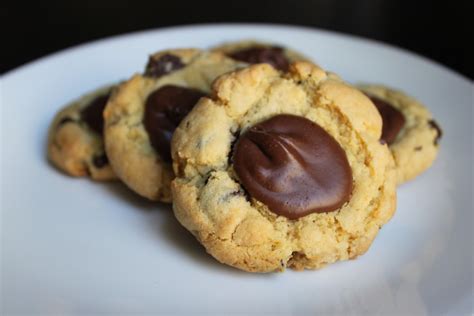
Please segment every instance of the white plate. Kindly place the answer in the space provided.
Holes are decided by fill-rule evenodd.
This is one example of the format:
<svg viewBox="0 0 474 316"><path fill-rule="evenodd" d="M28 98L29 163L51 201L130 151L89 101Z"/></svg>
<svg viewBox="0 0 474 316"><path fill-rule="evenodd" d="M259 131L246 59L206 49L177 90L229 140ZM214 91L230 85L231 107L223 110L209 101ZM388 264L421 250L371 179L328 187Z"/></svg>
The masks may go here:
<svg viewBox="0 0 474 316"><path fill-rule="evenodd" d="M2 224L1 281L4 313L54 314L131 313L221 314L237 313L300 314L471 314L473 301L472 216L473 83L467 79L439 65L405 51L363 39L305 28L264 25L209 25L171 28L116 37L69 49L29 64L4 75L1 81L1 211ZM103 84L125 78L142 69L149 53L163 48L190 46L205 47L225 41L254 38L288 45L315 59L319 64L338 73L346 80L382 83L402 89L428 105L444 130L439 159L429 171L399 189L399 206L395 217L381 231L368 253L356 260L334 264L322 270L258 275L241 272L218 263L204 252L196 241L175 221L169 207L144 201L119 184L102 184L83 179L74 179L63 175L51 167L45 159L45 141L48 126L55 112L65 103L87 91Z"/></svg>

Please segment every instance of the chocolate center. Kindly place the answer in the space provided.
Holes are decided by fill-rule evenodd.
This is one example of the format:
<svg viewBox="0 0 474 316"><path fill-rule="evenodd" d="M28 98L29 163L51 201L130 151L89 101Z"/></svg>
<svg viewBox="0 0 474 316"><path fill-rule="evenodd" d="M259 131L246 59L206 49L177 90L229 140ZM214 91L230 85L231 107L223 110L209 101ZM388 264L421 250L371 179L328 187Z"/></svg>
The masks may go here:
<svg viewBox="0 0 474 316"><path fill-rule="evenodd" d="M393 143L405 123L405 117L401 112L386 101L372 95L367 95L376 107L382 118L383 123L382 130L382 134L381 139L385 141L389 145Z"/></svg>
<svg viewBox="0 0 474 316"><path fill-rule="evenodd" d="M191 110L200 98L206 95L204 92L194 89L171 85L166 85L155 90L147 99L145 109L144 121L145 128L150 138L151 144L165 161L171 162L170 145L171 138L174 131L181 121Z"/></svg>
<svg viewBox="0 0 474 316"><path fill-rule="evenodd" d="M185 66L179 57L171 54L166 54L156 59L151 55L145 69L145 76L157 78L182 68Z"/></svg>
<svg viewBox="0 0 474 316"><path fill-rule="evenodd" d="M267 205L272 212L290 219L296 219L311 213L322 213L336 210L349 200L352 190L352 171L344 151L334 138L318 125L307 119L291 115L277 115L248 129L239 139L236 143L233 156L234 168L241 183L251 196Z"/></svg>
<svg viewBox="0 0 474 316"><path fill-rule="evenodd" d="M81 120L85 122L88 126L96 132L102 135L104 122L103 117L103 112L104 110L110 95L110 93L105 94L107 95L98 96L87 105L81 112Z"/></svg>
<svg viewBox="0 0 474 316"><path fill-rule="evenodd" d="M263 63L267 63L271 65L275 68L284 72L288 71L289 66L289 62L283 51L282 47L252 47L234 52L229 54L230 57L234 59L252 64Z"/></svg>

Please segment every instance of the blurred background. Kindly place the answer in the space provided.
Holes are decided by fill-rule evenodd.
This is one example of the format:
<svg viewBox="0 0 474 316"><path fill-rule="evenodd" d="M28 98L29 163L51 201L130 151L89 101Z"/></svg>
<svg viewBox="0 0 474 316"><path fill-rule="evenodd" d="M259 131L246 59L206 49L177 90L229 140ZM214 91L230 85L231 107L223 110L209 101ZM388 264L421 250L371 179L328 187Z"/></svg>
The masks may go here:
<svg viewBox="0 0 474 316"><path fill-rule="evenodd" d="M28 2L6 0L1 3L1 18L3 39L1 65L1 73L48 54L74 45L109 36L135 31L174 25L221 22L254 22L292 24L312 27L352 34L377 40L407 49L434 60L472 79L474 54L472 49L473 33L472 13L473 9L473 1L421 1L371 0L348 1L340 0L309 0L279 1L275 0L197 1L180 1L166 0L145 1L107 0L57 1L45 0Z"/></svg>

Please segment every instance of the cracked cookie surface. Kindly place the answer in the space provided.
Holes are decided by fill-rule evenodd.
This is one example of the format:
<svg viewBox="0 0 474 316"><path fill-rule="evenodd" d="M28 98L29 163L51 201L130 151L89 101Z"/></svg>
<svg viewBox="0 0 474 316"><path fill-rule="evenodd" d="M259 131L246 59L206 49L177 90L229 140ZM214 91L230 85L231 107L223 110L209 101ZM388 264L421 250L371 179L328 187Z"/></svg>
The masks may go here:
<svg viewBox="0 0 474 316"><path fill-rule="evenodd" d="M47 150L49 160L57 167L69 175L78 177L89 176L93 179L100 181L117 179L108 161L104 147L101 129L102 123L102 110L105 106L108 96L113 88L113 86L106 86L85 95L67 105L57 113L49 129Z"/></svg>
<svg viewBox="0 0 474 316"><path fill-rule="evenodd" d="M405 122L395 139L388 145L391 151L395 162L397 173L397 183L401 184L414 178L426 170L432 165L438 154L439 148L439 143L442 132L439 126L434 120L432 115L425 106L413 98L400 91L396 90L380 85L359 85L358 88L368 95L382 100L402 113Z"/></svg>
<svg viewBox="0 0 474 316"><path fill-rule="evenodd" d="M193 234L218 261L240 269L252 272L269 272L283 270L287 267L297 269L317 269L334 262L354 258L367 250L380 229L392 216L395 210L396 196L393 160L387 146L379 142L382 124L380 116L370 100L361 92L345 84L337 77L309 63L297 62L290 65L288 73L284 74L265 64L255 65L220 77L213 83L213 92L210 98L202 98L175 131L172 142L173 167L177 176L172 183L174 213L179 222ZM232 157L235 144L241 135L257 124L281 114L289 114L307 119L321 127L334 138L344 151L352 172L352 190L349 200L333 212L312 213L293 220L275 213L266 205L250 195L239 180Z"/></svg>
<svg viewBox="0 0 474 316"><path fill-rule="evenodd" d="M212 53L195 49L178 49L159 52L151 56L143 75L135 75L120 86L111 98L104 113L105 125L105 140L106 150L111 163L119 178L134 191L148 199L171 203L170 183L174 176L171 165L166 153L158 151L166 146L166 142L172 133L174 121L187 113L182 113L182 109L174 111L171 102L175 100L185 100L188 104L191 100L186 92L191 89L197 94L201 93L205 94L209 92L212 81L218 76L243 65L219 53ZM147 114L147 105L153 99L160 104ZM160 126L152 122L156 119L167 126ZM159 112L160 108L165 108L165 112Z"/></svg>

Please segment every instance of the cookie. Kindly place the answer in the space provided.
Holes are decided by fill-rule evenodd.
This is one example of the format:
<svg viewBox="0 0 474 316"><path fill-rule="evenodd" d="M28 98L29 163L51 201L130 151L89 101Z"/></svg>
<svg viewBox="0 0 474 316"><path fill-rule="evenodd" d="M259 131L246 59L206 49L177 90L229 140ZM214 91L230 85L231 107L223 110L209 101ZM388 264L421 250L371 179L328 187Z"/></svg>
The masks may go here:
<svg viewBox="0 0 474 316"><path fill-rule="evenodd" d="M102 112L105 107L113 86L107 86L96 90L67 105L57 113L50 127L48 138L47 152L49 160L57 167L69 175L78 177L89 176L93 179L99 181L116 179L116 176L108 162L104 147L102 134L103 128L103 123Z"/></svg>
<svg viewBox="0 0 474 316"><path fill-rule="evenodd" d="M250 40L243 40L241 41L226 43L212 49L214 51L223 53L233 59L251 64L264 63L268 63L277 69L285 72L288 71L289 65L291 62L298 61L310 61L301 54L288 48L279 45Z"/></svg>
<svg viewBox="0 0 474 316"><path fill-rule="evenodd" d="M436 122L427 108L418 101L402 92L380 85L361 85L357 87L369 96L381 114L383 121L383 127L382 140L387 142L393 155L397 171L397 180L399 184L403 183L414 178L429 168L433 163L439 151L439 143L442 135L442 131L440 127Z"/></svg>
<svg viewBox="0 0 474 316"><path fill-rule="evenodd" d="M170 140L174 130L181 120L191 109L198 100L209 93L211 82L218 76L243 65L219 53L212 53L195 49L179 49L160 52L151 56L143 75L135 75L129 80L120 86L111 98L104 112L105 126L105 139L106 151L113 167L119 178L138 194L150 199L165 202L171 202L170 182L174 176L171 165Z"/></svg>
<svg viewBox="0 0 474 316"><path fill-rule="evenodd" d="M249 272L267 272L283 270L287 267L295 269L317 269L334 262L354 258L366 252L379 230L392 216L395 210L396 196L395 172L392 158L387 146L379 141L382 125L380 116L370 100L361 92L345 84L337 77L307 62L297 62L290 65L288 73L279 72L267 64L254 65L223 76L216 80L210 97L202 98L175 131L172 141L173 166L176 176L172 183L174 213L179 222L194 235L210 254L223 263Z"/></svg>

